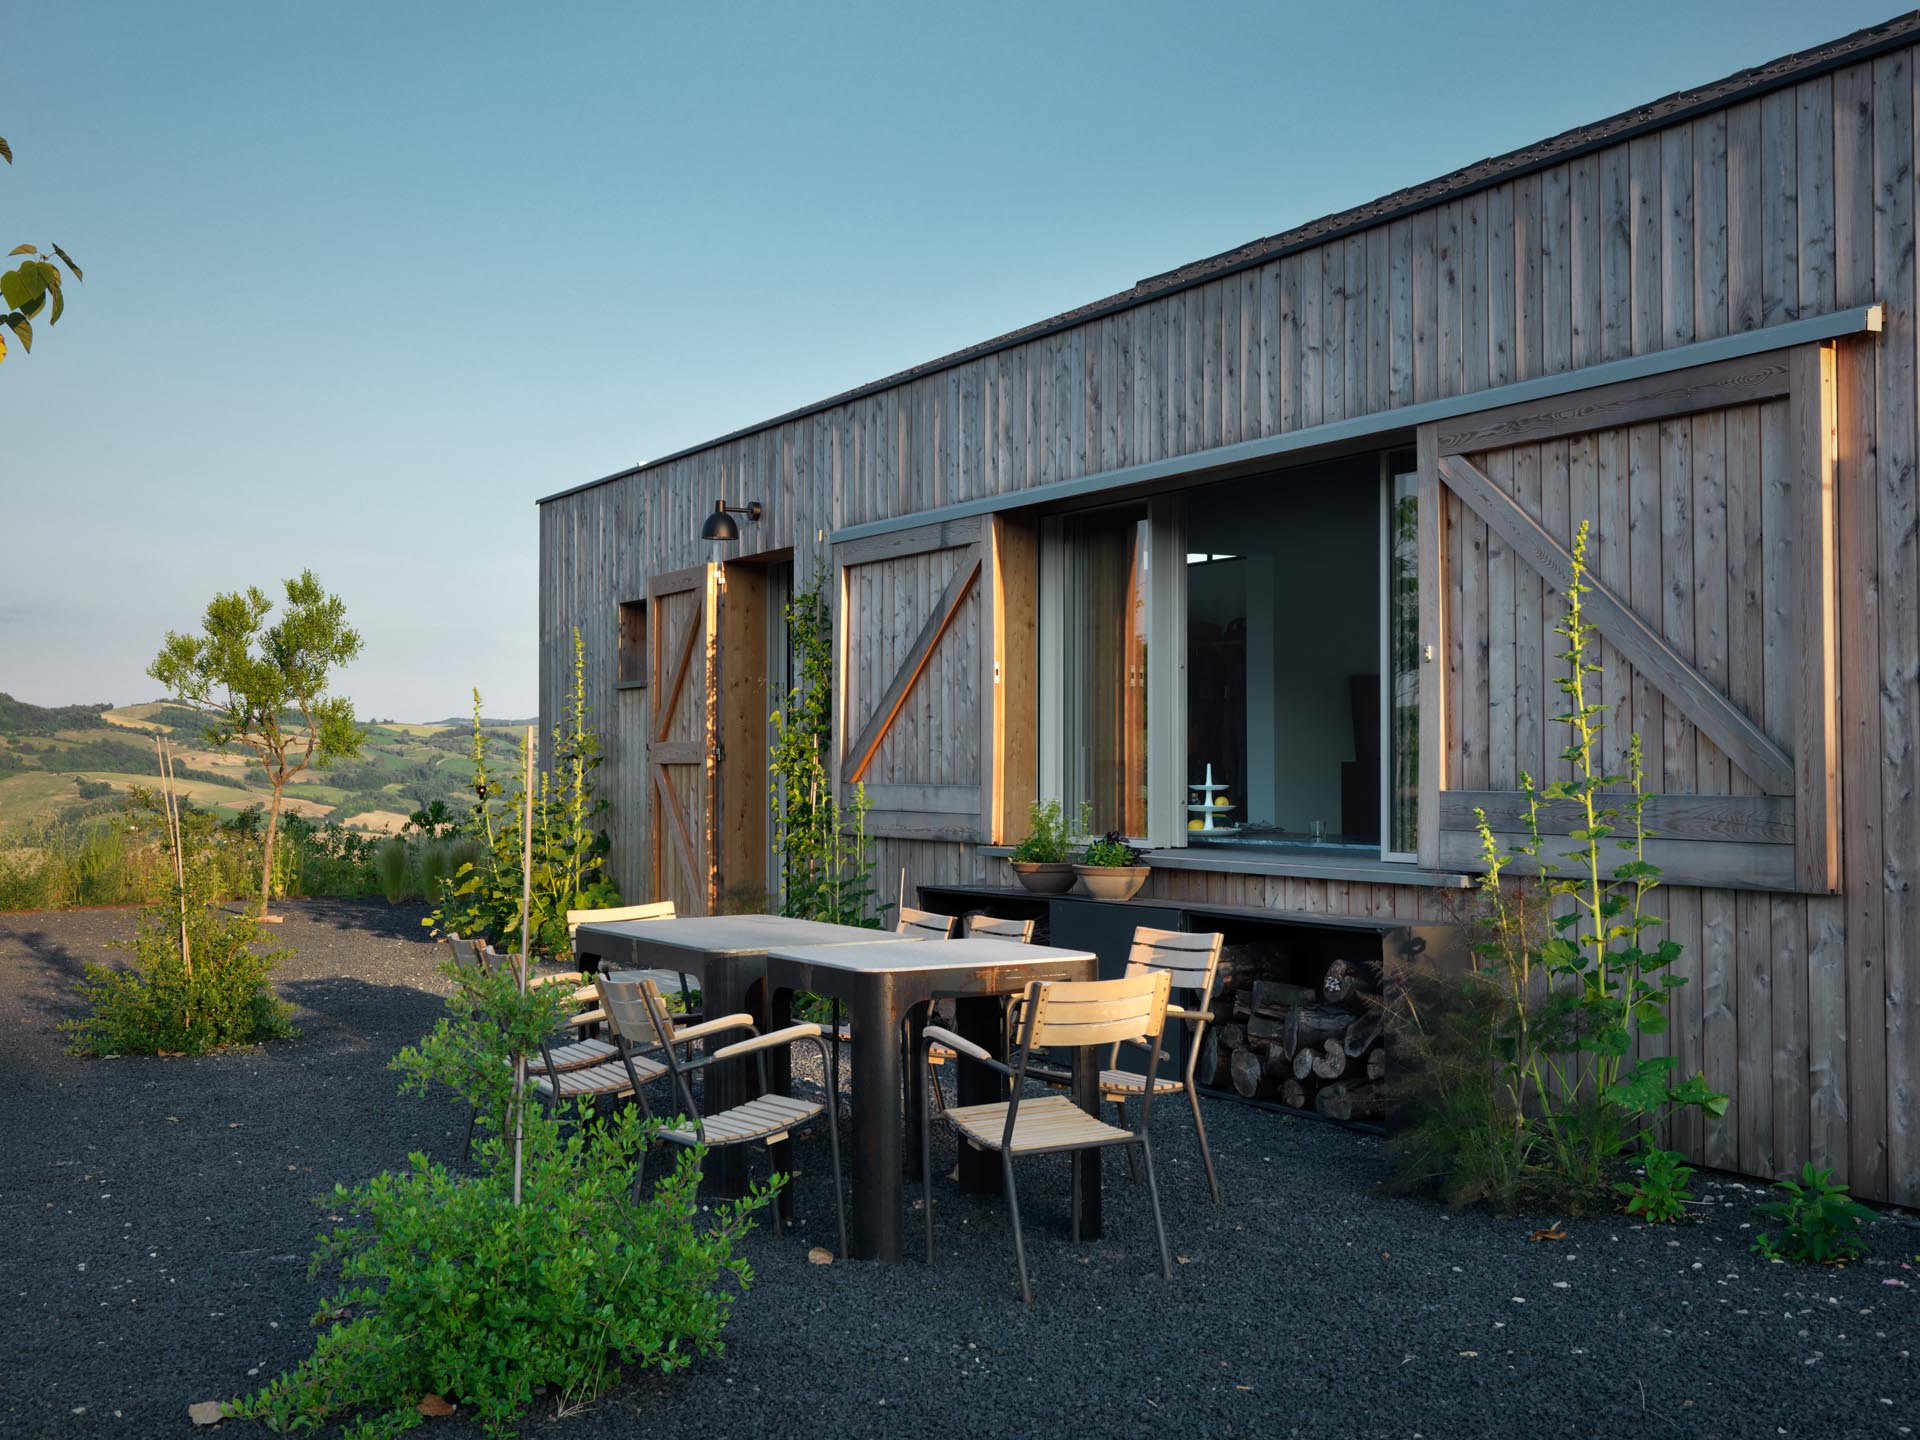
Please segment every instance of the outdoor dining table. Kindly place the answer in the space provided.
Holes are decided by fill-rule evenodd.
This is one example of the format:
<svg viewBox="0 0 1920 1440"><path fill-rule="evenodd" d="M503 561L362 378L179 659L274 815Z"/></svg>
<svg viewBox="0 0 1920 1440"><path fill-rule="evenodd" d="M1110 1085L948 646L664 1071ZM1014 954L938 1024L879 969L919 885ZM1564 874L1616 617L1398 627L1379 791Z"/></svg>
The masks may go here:
<svg viewBox="0 0 1920 1440"><path fill-rule="evenodd" d="M766 914L751 914L585 923L577 931L573 948L583 970L633 970L665 970L697 977L703 1011L709 1019L737 1013L751 1014L764 1031L770 1014L764 983L766 954L775 946L875 944L892 938L887 932ZM711 1113L753 1100L759 1095L756 1058L744 1057L713 1064L704 1071L703 1111ZM744 1146L725 1146L708 1155L703 1177L719 1195L737 1195L745 1192L748 1157ZM779 1078L773 1080L775 1090L783 1089L784 1063Z"/></svg>
<svg viewBox="0 0 1920 1440"><path fill-rule="evenodd" d="M1033 980L1097 980L1098 958L1090 951L1052 948L986 937L961 940L887 940L883 943L778 946L765 955L765 980L774 1023L784 1023L796 993L809 992L845 1002L853 1032L850 1253L855 1258L897 1263L904 1259L903 1166L918 1168L922 1096L905 1081L902 1034L909 1021L916 1044L933 999L954 998L958 1033L998 1055L1006 1055L1004 996L1022 993ZM1100 1161L1097 1147L1076 1153L1077 1233L1089 1241L1100 1235ZM959 1104L981 1104L1009 1098L1005 1080L982 1066L957 1063ZM998 1190L1001 1181L998 1161L961 1146L960 1184L971 1190ZM1091 1113L1098 1113L1098 1055L1092 1048L1075 1052L1074 1099Z"/></svg>

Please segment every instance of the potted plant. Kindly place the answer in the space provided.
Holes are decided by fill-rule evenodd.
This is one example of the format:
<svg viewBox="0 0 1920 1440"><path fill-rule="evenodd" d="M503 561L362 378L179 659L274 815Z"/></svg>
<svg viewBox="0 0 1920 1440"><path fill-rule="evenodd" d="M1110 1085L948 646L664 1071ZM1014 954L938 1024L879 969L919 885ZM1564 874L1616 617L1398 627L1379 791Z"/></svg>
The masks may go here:
<svg viewBox="0 0 1920 1440"><path fill-rule="evenodd" d="M1060 801L1049 800L1043 803L1035 800L1029 807L1029 833L1012 851L1008 858L1018 882L1033 894L1064 894L1074 883L1071 842Z"/></svg>
<svg viewBox="0 0 1920 1440"><path fill-rule="evenodd" d="M1142 862L1141 854L1117 831L1109 831L1106 835L1090 844L1079 862L1072 867L1078 879L1080 891L1091 898L1106 900L1124 900L1132 898L1144 884L1150 867Z"/></svg>

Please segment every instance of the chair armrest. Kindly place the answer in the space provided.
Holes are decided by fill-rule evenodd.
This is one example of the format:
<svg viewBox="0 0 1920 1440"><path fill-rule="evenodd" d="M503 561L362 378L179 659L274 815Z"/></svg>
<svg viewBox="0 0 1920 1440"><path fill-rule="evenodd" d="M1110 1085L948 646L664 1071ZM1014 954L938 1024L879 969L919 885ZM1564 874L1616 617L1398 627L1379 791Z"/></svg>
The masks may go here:
<svg viewBox="0 0 1920 1440"><path fill-rule="evenodd" d="M927 1026L923 1033L923 1039L929 1047L936 1043L948 1046L959 1054L1011 1077L1013 1073L1010 1068L995 1058L984 1048L943 1027Z"/></svg>
<svg viewBox="0 0 1920 1440"><path fill-rule="evenodd" d="M820 1039L824 1033L822 1027L814 1023L801 1022L783 1029L732 1043L711 1052L708 1059L716 1061L792 1043L802 1039Z"/></svg>
<svg viewBox="0 0 1920 1440"><path fill-rule="evenodd" d="M607 1018L604 1010L595 1009L567 1017L563 1023L571 1027L583 1027L602 1022Z"/></svg>
<svg viewBox="0 0 1920 1440"><path fill-rule="evenodd" d="M1212 1020L1213 1016L1210 1010L1192 1010L1170 1003L1166 1007L1165 1013L1170 1018L1175 1018L1193 1022L1207 1022Z"/></svg>
<svg viewBox="0 0 1920 1440"><path fill-rule="evenodd" d="M535 988L552 984L567 983L579 986L582 982L592 980L592 976L583 972L558 972L547 974L528 976L528 988Z"/></svg>
<svg viewBox="0 0 1920 1440"><path fill-rule="evenodd" d="M676 1028L672 1042L678 1044L735 1028L754 1028L756 1022L750 1014L736 1013L684 1028Z"/></svg>

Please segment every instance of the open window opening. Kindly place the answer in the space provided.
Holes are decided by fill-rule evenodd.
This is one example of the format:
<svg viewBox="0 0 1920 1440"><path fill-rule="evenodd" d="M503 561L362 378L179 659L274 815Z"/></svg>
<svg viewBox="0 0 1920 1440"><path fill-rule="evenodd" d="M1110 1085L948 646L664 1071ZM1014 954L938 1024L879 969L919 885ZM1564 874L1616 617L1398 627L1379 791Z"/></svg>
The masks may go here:
<svg viewBox="0 0 1920 1440"><path fill-rule="evenodd" d="M1274 855L1292 853L1413 860L1418 782L1418 664L1415 466L1410 450L1349 456L1193 487L1148 502L1081 512L1049 522L1042 585L1042 785L1076 820L1084 803L1093 833L1116 829L1157 846Z"/></svg>

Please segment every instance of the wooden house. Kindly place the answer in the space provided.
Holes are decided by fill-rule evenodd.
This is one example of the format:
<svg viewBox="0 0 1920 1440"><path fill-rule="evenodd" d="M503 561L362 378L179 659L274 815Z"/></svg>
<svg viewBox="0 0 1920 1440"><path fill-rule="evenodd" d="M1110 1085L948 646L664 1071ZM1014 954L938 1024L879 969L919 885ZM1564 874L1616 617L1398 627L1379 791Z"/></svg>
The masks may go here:
<svg viewBox="0 0 1920 1440"><path fill-rule="evenodd" d="M1434 920L1478 870L1473 810L1515 832L1522 775L1563 777L1558 616L1577 526L1591 526L1589 616L1601 630L1606 764L1642 738L1667 932L1684 946L1673 1042L1682 1063L1734 1097L1724 1122L1686 1121L1676 1138L1705 1163L1765 1177L1817 1160L1869 1197L1920 1206L1920 527L1915 235L1920 16L1908 16L1147 280L1114 297L540 502L542 711L551 724L571 674L570 632L583 636L622 890L700 910L770 887L766 720L791 679L779 608L822 575L832 603L838 781L864 784L886 897L901 866L917 884L996 881L1033 798L1051 796L1155 847L1146 896L1337 916ZM717 569L700 534L715 505L752 503ZM1190 810L1209 767L1220 806Z"/></svg>

